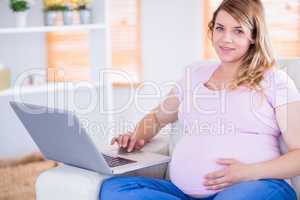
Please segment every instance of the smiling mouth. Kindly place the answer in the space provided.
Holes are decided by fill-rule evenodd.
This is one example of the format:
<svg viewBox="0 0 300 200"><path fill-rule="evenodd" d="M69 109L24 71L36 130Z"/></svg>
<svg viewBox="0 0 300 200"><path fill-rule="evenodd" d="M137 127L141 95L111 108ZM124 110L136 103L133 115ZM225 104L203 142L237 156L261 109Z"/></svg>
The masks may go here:
<svg viewBox="0 0 300 200"><path fill-rule="evenodd" d="M224 47L220 46L220 50L221 49L225 51L231 51L236 50L234 48Z"/></svg>

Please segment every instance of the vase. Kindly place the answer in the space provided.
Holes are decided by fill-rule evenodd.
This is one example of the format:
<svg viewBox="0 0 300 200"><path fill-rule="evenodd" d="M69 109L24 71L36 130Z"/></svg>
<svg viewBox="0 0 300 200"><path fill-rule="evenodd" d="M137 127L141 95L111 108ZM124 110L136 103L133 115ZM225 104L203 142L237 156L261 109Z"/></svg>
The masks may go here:
<svg viewBox="0 0 300 200"><path fill-rule="evenodd" d="M4 68L0 63L0 90L4 90L9 88L11 83L11 73L10 69L6 68Z"/></svg>
<svg viewBox="0 0 300 200"><path fill-rule="evenodd" d="M80 10L80 23L83 24L90 24L91 22L91 10L87 9L84 9Z"/></svg>
<svg viewBox="0 0 300 200"><path fill-rule="evenodd" d="M17 12L14 12L16 23L16 27L25 27L27 24L27 19L28 11L21 11Z"/></svg>
<svg viewBox="0 0 300 200"><path fill-rule="evenodd" d="M72 25L73 23L73 11L69 10L63 12L64 25Z"/></svg>
<svg viewBox="0 0 300 200"><path fill-rule="evenodd" d="M80 24L80 14L78 10L74 10L73 13L72 19L72 23L73 25L76 24L76 25Z"/></svg>
<svg viewBox="0 0 300 200"><path fill-rule="evenodd" d="M61 11L46 11L44 17L44 21L45 25L49 26L53 26L62 25L63 23L63 16Z"/></svg>
<svg viewBox="0 0 300 200"><path fill-rule="evenodd" d="M49 26L53 26L55 23L57 13L53 11L46 11L45 14L45 19L44 17L45 21L45 25Z"/></svg>

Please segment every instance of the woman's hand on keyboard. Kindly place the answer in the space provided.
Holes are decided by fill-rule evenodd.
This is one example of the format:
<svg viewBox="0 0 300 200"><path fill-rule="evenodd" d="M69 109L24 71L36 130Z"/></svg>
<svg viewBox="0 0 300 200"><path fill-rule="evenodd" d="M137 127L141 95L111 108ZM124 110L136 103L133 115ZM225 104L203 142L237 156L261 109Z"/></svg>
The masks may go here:
<svg viewBox="0 0 300 200"><path fill-rule="evenodd" d="M112 145L116 143L120 146L118 147L121 148L127 149L127 152L130 152L134 150L139 150L143 148L145 144L145 140L143 139L136 139L133 135L132 133L125 133L127 134L122 134L118 136L113 138L111 142L111 146Z"/></svg>

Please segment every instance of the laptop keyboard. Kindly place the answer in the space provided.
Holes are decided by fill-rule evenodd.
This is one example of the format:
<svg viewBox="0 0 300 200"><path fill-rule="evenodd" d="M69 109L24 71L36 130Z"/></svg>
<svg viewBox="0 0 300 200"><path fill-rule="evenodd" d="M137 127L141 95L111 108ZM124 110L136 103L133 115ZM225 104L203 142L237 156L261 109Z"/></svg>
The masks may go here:
<svg viewBox="0 0 300 200"><path fill-rule="evenodd" d="M136 161L131 160L119 157L113 157L106 155L103 154L104 159L105 159L109 166L110 167L115 167L128 164L131 163L135 163Z"/></svg>

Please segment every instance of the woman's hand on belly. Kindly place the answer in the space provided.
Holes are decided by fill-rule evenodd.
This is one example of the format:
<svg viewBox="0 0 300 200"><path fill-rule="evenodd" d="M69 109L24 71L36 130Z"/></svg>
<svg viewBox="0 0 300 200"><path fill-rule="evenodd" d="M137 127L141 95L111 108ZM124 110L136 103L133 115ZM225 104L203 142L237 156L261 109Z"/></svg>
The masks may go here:
<svg viewBox="0 0 300 200"><path fill-rule="evenodd" d="M220 159L216 161L219 164L224 165L224 169L216 171L209 173L205 176L205 180L203 184L209 190L221 190L227 187L236 183L244 181L255 180L255 174L254 165L250 164L246 164L239 161L235 159Z"/></svg>

